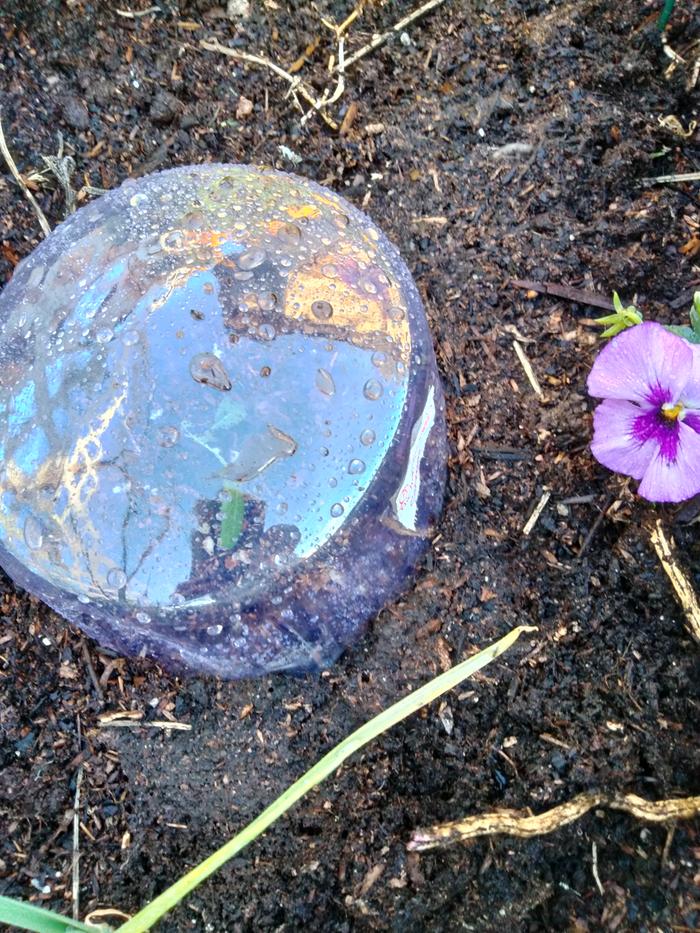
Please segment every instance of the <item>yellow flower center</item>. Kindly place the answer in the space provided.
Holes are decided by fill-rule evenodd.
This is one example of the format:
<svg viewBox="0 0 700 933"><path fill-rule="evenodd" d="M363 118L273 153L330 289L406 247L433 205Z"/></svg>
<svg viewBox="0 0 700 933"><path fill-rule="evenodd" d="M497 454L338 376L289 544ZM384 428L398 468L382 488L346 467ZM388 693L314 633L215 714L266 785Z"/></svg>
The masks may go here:
<svg viewBox="0 0 700 933"><path fill-rule="evenodd" d="M669 402L662 406L662 415L666 418L671 421L677 420L684 407L682 402L679 402L675 405L671 406Z"/></svg>

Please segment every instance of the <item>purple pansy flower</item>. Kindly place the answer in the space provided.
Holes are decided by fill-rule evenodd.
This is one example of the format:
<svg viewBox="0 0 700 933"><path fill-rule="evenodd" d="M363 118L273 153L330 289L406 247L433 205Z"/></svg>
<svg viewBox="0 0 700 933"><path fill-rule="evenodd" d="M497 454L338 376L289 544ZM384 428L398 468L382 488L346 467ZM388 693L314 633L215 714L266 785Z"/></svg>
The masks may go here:
<svg viewBox="0 0 700 933"><path fill-rule="evenodd" d="M640 479L639 494L649 500L660 502L680 502L700 493L700 345L693 345L656 323L638 324L622 332L604 347L596 359L588 378L588 391L592 396L604 398L594 413L593 455L607 468Z"/></svg>

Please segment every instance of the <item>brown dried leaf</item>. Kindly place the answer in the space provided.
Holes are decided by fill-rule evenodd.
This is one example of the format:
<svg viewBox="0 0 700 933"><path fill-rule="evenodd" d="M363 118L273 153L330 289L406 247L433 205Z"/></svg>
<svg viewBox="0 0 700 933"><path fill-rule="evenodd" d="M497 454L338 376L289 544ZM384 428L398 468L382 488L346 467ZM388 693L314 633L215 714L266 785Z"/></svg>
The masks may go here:
<svg viewBox="0 0 700 933"><path fill-rule="evenodd" d="M693 235L683 246L679 247L679 252L692 258L700 253L700 236Z"/></svg>

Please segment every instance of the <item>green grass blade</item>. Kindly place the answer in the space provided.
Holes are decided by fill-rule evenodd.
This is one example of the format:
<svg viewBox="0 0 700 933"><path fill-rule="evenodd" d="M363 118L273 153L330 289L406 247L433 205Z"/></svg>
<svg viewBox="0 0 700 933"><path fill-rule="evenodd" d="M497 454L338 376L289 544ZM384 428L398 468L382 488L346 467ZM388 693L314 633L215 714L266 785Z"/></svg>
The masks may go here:
<svg viewBox="0 0 700 933"><path fill-rule="evenodd" d="M235 488L229 487L228 490L230 497L223 505L222 510L223 516L220 529L219 544L221 548L231 549L242 533L245 504L244 496Z"/></svg>
<svg viewBox="0 0 700 933"><path fill-rule="evenodd" d="M34 931L38 933L72 933L77 930L83 933L96 933L107 928L88 925L26 902L19 901L0 895L0 922L23 930Z"/></svg>
<svg viewBox="0 0 700 933"><path fill-rule="evenodd" d="M301 798L332 773L351 755L382 733L460 683L474 673L487 665L511 646L523 632L532 631L533 627L519 626L495 643L440 675L391 706L355 731L321 759L237 835L166 890L119 928L117 933L145 933L165 914L208 877L265 831Z"/></svg>

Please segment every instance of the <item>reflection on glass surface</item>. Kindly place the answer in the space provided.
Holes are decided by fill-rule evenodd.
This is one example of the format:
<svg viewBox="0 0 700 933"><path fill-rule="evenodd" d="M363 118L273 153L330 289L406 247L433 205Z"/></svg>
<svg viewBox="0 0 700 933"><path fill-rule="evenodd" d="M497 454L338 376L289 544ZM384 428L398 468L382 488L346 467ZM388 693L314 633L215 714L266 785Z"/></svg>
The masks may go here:
<svg viewBox="0 0 700 933"><path fill-rule="evenodd" d="M443 403L424 311L400 256L367 218L331 192L292 176L240 166L203 166L170 171L131 182L79 211L21 264L0 298L0 562L14 578L107 645L225 676L241 676L276 669L302 669L328 663L401 586L422 552L442 499L445 452Z"/></svg>

